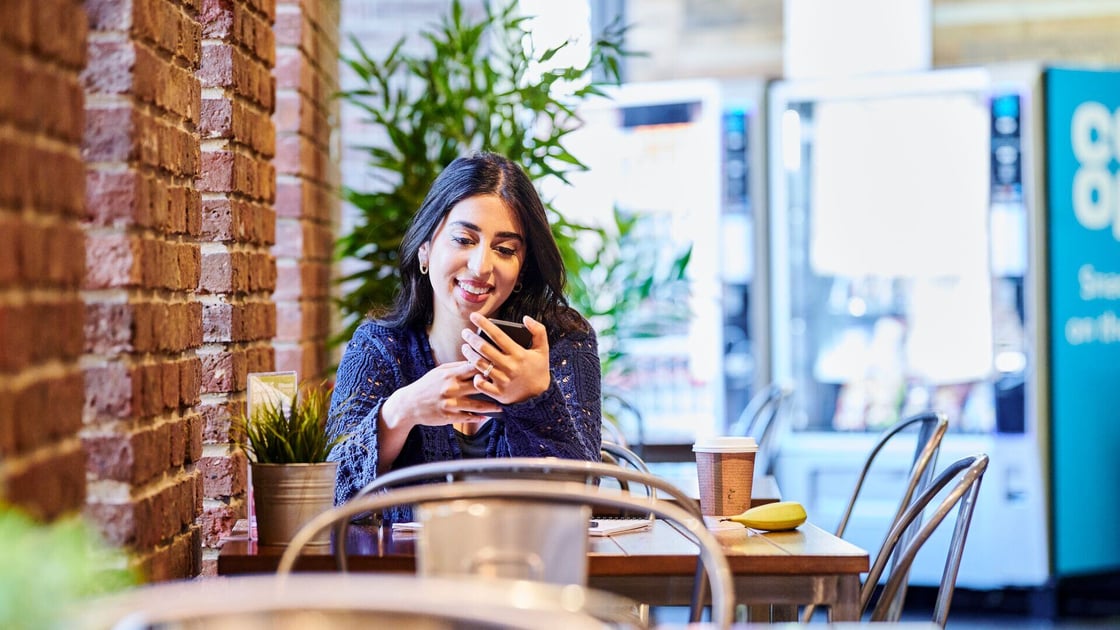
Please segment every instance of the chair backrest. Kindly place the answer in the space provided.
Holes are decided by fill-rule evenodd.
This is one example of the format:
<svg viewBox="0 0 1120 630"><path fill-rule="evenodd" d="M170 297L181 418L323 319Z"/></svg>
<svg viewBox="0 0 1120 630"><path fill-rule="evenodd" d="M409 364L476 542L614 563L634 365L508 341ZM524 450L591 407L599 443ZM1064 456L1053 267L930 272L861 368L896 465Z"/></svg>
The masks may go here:
<svg viewBox="0 0 1120 630"><path fill-rule="evenodd" d="M737 419L729 428L727 434L732 436L753 437L760 446L756 457L755 470L757 475L772 474L772 465L777 448L777 437L780 429L778 419L785 403L792 394L792 390L789 386L778 383L771 383L755 394L744 408Z"/></svg>
<svg viewBox="0 0 1120 630"><path fill-rule="evenodd" d="M607 448L636 466L629 468L615 464L553 458L517 457L451 460L426 463L400 469L381 475L358 491L354 498L396 487L435 481L451 482L460 480L482 478L489 479L502 478L523 479L527 477L554 480L584 481L592 484L603 478L612 478L622 482L631 482L646 486L650 494L663 493L702 520L702 513L695 499L673 484L651 473L639 456L624 448L607 444ZM344 537L346 523L339 523L335 530L336 539ZM343 556L339 565L341 570L346 570Z"/></svg>
<svg viewBox="0 0 1120 630"><path fill-rule="evenodd" d="M872 621L898 621L902 609L896 605L896 595L904 589L912 563L924 544L959 502L954 530L951 538L933 615L933 621L944 628L946 623L966 540L982 479L989 461L986 453L959 459L945 468L906 509L888 533L863 586L861 593L861 608L866 608L891 556L899 549L897 564L892 569L871 617ZM907 542L904 538L905 533L921 516L946 486L960 478L946 494L915 535Z"/></svg>
<svg viewBox="0 0 1120 630"><path fill-rule="evenodd" d="M408 467L382 475L361 489L354 498L405 485L437 481L449 482L466 479L489 478L523 478L527 476L549 480L582 480L586 483L595 483L604 478L614 479L624 491L629 491L629 483L633 482L644 486L649 497L658 497L658 492L676 502L698 520L703 522L703 516L698 502L675 485L646 471L618 466L614 464L552 458L513 457L507 458L469 459L432 462ZM707 598L707 581L703 566L698 563L690 606L690 621L700 621ZM334 525L334 540L343 542L335 544L335 561L339 571L346 571L346 531L349 521L340 521ZM651 519L655 518L654 512L644 511Z"/></svg>
<svg viewBox="0 0 1120 630"><path fill-rule="evenodd" d="M622 467L628 467L648 474L652 473L644 461L639 455L622 444L614 442L604 438L601 443L601 458L604 463L612 464ZM623 479L615 479L623 491L629 491L630 485L628 481ZM653 493L652 489L646 487L647 493Z"/></svg>
<svg viewBox="0 0 1120 630"><path fill-rule="evenodd" d="M643 458L623 444L618 443L604 439L601 444L601 451L611 457L617 465L627 465L644 473L649 474L650 470Z"/></svg>
<svg viewBox="0 0 1120 630"><path fill-rule="evenodd" d="M896 521L909 504L914 495L928 484L934 470L940 443L948 427L948 418L940 412L923 412L902 419L882 432L866 458L841 519L835 531L836 535L842 537L868 474L879 453L895 436L916 425L919 429L907 487L902 497L892 523Z"/></svg>
<svg viewBox="0 0 1120 630"><path fill-rule="evenodd" d="M288 575L305 546L320 531L341 524L345 527L354 516L368 512L376 512L399 505L439 504L451 501L525 501L541 503L612 507L618 509L650 512L673 523L699 546L699 558L711 586L712 598L712 621L717 627L728 628L733 620L734 593L730 570L720 544L693 510L653 497L642 497L570 481L552 481L537 479L495 479L473 483L442 483L390 488L383 492L361 495L314 518L298 532L281 557L278 569L280 575ZM643 475L613 466L596 463L558 460L567 463L584 464L602 474L610 474L612 468L624 475L631 475L645 483L657 484ZM588 520L579 523L580 534L587 536ZM343 547L344 537L336 538L336 548ZM496 459L477 462L502 462L506 460ZM404 473L410 469L403 469L395 472ZM443 465L456 462L436 462Z"/></svg>
<svg viewBox="0 0 1120 630"><path fill-rule="evenodd" d="M887 528L888 533L912 502L913 497L927 486L934 472L941 441L948 428L948 418L941 412L922 412L904 418L882 432L865 460L835 533L839 538L843 536L869 472L878 455L891 440L908 429L917 426L917 436L915 450L908 477L908 484L901 497L895 514ZM893 607L900 611L906 588L905 583L894 595ZM809 605L802 611L801 623L808 623L815 611L815 606ZM920 516L903 535L908 540L916 534L920 521Z"/></svg>
<svg viewBox="0 0 1120 630"><path fill-rule="evenodd" d="M640 410L626 399L621 393L613 389L604 387L601 397L604 416L610 416L604 418L602 425L603 438L622 445L640 452L645 442L643 417ZM626 436L627 431L632 431L633 440L628 440Z"/></svg>

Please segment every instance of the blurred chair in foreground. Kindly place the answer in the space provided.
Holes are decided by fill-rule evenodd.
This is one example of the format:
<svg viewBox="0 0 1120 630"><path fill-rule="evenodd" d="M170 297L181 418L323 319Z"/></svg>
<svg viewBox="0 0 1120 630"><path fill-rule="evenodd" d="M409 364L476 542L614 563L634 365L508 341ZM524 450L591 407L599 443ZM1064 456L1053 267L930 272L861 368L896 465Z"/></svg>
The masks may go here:
<svg viewBox="0 0 1120 630"><path fill-rule="evenodd" d="M914 455L907 478L909 483L904 491L895 514L887 528L888 532L899 520L910 505L913 498L929 484L934 472L941 441L948 428L948 419L944 414L936 412L924 412L902 419L882 432L866 458L839 523L834 533L839 537L843 537L867 477L880 452L898 435L908 433L907 429L918 428ZM815 607L810 605L802 613L802 623L808 623L815 611ZM905 595L905 584L895 594L894 606L900 607ZM906 536L912 536L918 527L914 526Z"/></svg>
<svg viewBox="0 0 1120 630"><path fill-rule="evenodd" d="M399 630L532 630L545 627L554 628L602 629L605 621L593 613L620 609L625 600L614 595L575 586L562 587L525 581L459 580L385 574L300 574L284 576L260 575L231 578L170 582L138 588L118 595L87 601L67 619L66 627L78 630L151 630L235 628L239 630L345 630L364 627L389 627ZM612 627L637 627L622 620L613 620Z"/></svg>
<svg viewBox="0 0 1120 630"><path fill-rule="evenodd" d="M699 559L712 588L712 621L718 628L728 628L733 620L734 592L730 570L720 544L693 511L654 497L642 497L570 481L548 481L537 479L477 479L469 483L448 483L413 485L360 495L310 521L296 536L280 558L278 573L288 574L307 543L320 530L335 527L337 553L345 539L344 529L354 516L401 505L414 505L420 518L417 546L417 567L420 574L522 576L538 579L572 580L572 565L583 568L577 584L585 584L591 505L651 513L674 524L699 547ZM646 475L599 463L547 460L585 466L597 474L631 476L637 481ZM559 547L563 555L557 574L549 563L550 547ZM509 460L463 460L422 465L432 468L447 464L501 462ZM463 534L463 519L477 519L481 526L471 528L471 536ZM545 533L535 528L544 521L555 527ZM439 523L454 525L453 534ZM568 542L561 547L555 543L560 538ZM417 466L395 472L404 474ZM657 486L654 477L645 481ZM527 516L531 511L543 516Z"/></svg>
<svg viewBox="0 0 1120 630"><path fill-rule="evenodd" d="M440 481L447 482L486 479L537 479L551 481L573 481L597 485L604 479L614 480L624 492L631 492L630 485L642 485L645 489L644 496L648 499L663 498L675 503L689 513L691 517L702 523L703 519L698 502L678 487L659 477L642 470L604 463L548 458L513 458L470 459L435 462L408 467L382 475L359 491L354 499L400 486ZM700 621L707 597L707 582L703 564L698 562L693 593L690 606L690 621ZM349 521L339 521L334 526L334 539L343 543L335 545L335 560L339 570L346 571L346 531ZM654 519L656 515L643 507L639 513ZM625 451L615 449L621 456Z"/></svg>
<svg viewBox="0 0 1120 630"><path fill-rule="evenodd" d="M901 615L901 603L897 594L904 593L910 567L919 551L951 511L959 505L933 612L933 621L941 627L946 625L963 551L983 476L989 460L985 453L959 459L945 468L906 509L890 530L870 570L861 592L861 608L867 608L890 559L898 550L897 559L881 591L870 620L897 622ZM948 485L957 480L917 532L907 540L907 531L911 526L920 522L920 517Z"/></svg>

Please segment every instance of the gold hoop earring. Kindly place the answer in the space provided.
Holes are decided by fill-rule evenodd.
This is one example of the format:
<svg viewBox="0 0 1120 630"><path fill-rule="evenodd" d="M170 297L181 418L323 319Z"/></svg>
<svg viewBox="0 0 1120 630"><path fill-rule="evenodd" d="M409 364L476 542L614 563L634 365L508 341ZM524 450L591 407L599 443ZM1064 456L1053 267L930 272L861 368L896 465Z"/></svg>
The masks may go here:
<svg viewBox="0 0 1120 630"><path fill-rule="evenodd" d="M428 266L422 263L419 266L419 271L421 275L427 275L428 271Z"/></svg>

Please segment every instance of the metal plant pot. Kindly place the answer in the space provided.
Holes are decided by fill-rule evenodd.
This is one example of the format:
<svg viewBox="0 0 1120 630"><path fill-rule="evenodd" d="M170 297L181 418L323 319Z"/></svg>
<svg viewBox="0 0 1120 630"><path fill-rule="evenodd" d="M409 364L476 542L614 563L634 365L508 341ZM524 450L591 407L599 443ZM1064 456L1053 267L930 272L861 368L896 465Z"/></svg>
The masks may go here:
<svg viewBox="0 0 1120 630"><path fill-rule="evenodd" d="M289 543L297 531L310 520L333 506L337 461L311 464L271 464L251 463L253 499L257 523L258 543L262 545L285 545ZM317 535L311 544L328 545L330 541L330 529Z"/></svg>

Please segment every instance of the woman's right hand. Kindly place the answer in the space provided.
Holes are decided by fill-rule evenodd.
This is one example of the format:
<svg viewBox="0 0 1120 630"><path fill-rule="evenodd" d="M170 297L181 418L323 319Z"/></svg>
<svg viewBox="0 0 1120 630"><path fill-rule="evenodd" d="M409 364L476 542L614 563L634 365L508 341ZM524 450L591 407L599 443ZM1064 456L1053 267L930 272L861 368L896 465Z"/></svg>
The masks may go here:
<svg viewBox="0 0 1120 630"><path fill-rule="evenodd" d="M416 425L436 426L459 423L479 423L501 412L501 407L495 402L474 399L470 397L479 393L472 381L477 373L475 366L465 361L459 361L439 365L414 382L396 391L386 400L381 409L384 426L392 431L404 429L405 433Z"/></svg>

